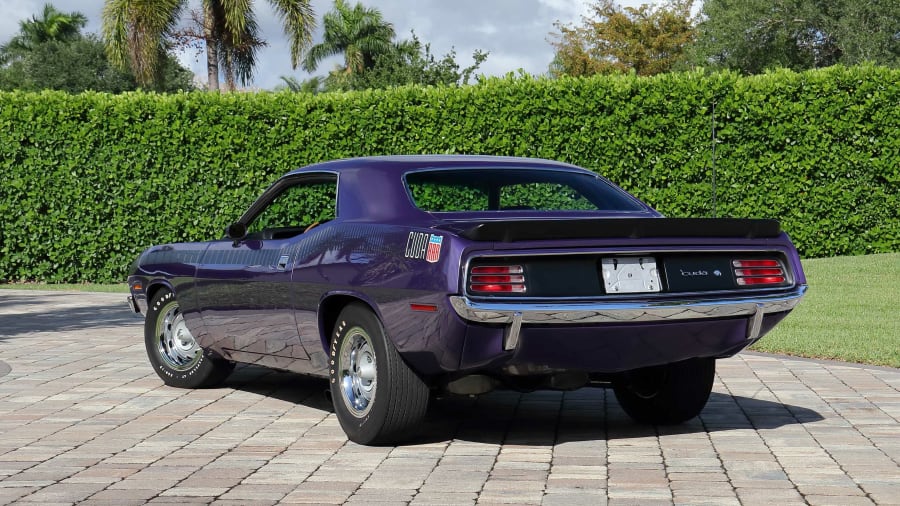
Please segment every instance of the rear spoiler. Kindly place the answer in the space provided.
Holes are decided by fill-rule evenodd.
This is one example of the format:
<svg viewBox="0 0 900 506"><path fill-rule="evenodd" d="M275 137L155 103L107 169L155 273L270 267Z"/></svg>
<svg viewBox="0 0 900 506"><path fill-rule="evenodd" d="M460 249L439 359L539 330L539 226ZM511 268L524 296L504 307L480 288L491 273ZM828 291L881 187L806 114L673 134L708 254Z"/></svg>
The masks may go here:
<svg viewBox="0 0 900 506"><path fill-rule="evenodd" d="M485 221L475 224L459 222L437 227L450 230L467 239L481 241L509 242L539 240L608 238L773 238L781 234L780 223L776 220L762 219L712 218L589 218L585 219L545 219L494 221Z"/></svg>

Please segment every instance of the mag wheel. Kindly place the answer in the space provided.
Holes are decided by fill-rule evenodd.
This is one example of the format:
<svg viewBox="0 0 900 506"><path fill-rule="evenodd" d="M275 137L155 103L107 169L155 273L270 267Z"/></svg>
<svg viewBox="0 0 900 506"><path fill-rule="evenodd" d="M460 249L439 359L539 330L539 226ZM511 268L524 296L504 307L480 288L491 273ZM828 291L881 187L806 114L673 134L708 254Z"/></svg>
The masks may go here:
<svg viewBox="0 0 900 506"><path fill-rule="evenodd" d="M350 304L341 311L334 329L329 353L330 389L336 415L349 439L360 444L377 444L392 443L411 437L423 419L427 408L429 389L421 379L408 367L387 337L379 319L363 304Z"/></svg>
<svg viewBox="0 0 900 506"><path fill-rule="evenodd" d="M617 399L626 413L638 422L664 425L681 423L698 415L705 405L711 392L715 373L715 360L711 358L697 358L671 364L640 369L624 373L612 384Z"/></svg>
<svg viewBox="0 0 900 506"><path fill-rule="evenodd" d="M174 293L167 289L162 289L151 301L145 321L145 345L151 365L162 380L168 385L184 388L196 388L213 386L223 381L232 371L234 364L214 356L200 347L187 327Z"/></svg>

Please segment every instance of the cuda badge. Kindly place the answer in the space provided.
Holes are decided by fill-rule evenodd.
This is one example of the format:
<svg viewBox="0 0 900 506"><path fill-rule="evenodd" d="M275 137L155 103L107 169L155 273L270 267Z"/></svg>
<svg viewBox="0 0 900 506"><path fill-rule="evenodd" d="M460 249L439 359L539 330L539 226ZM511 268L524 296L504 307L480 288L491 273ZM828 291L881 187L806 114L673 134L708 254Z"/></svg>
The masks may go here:
<svg viewBox="0 0 900 506"><path fill-rule="evenodd" d="M280 270L285 270L289 261L289 256L287 255L282 255L279 259L277 263L277 269Z"/></svg>
<svg viewBox="0 0 900 506"><path fill-rule="evenodd" d="M417 232L410 232L405 251L405 257L415 259L424 259L430 263L437 263L440 258L443 236L432 234Z"/></svg>

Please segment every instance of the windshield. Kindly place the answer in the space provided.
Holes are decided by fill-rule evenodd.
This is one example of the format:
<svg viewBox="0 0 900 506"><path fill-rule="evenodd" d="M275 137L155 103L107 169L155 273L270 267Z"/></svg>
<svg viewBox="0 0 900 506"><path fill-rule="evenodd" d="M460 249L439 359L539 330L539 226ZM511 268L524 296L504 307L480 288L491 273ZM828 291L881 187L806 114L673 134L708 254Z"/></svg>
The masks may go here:
<svg viewBox="0 0 900 506"><path fill-rule="evenodd" d="M414 204L420 209L429 212L496 211L521 210L560 211L641 211L646 209L624 191L593 175L567 171L531 169L462 169L430 170L408 173L404 179Z"/></svg>

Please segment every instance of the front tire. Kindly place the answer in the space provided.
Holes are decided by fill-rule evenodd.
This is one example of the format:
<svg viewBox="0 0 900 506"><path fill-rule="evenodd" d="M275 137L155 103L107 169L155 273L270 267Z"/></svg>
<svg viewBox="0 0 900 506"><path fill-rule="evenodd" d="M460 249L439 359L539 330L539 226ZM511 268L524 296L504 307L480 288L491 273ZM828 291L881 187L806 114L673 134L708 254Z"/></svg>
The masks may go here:
<svg viewBox="0 0 900 506"><path fill-rule="evenodd" d="M388 338L378 317L366 306L354 302L341 311L332 334L329 363L330 389L335 411L342 428L350 440L360 444L390 444L412 437L424 418L430 393L426 384L408 367Z"/></svg>
<svg viewBox="0 0 900 506"><path fill-rule="evenodd" d="M617 399L626 413L638 422L662 425L682 423L698 415L706 404L712 389L715 373L715 358L697 358L675 363L629 371L623 374L613 382L613 388Z"/></svg>
<svg viewBox="0 0 900 506"><path fill-rule="evenodd" d="M224 381L233 369L234 364L223 359L200 347L187 327L179 305L173 292L167 289L163 289L152 298L145 321L145 345L149 360L158 376L168 385L183 388L195 388L212 387Z"/></svg>

